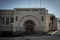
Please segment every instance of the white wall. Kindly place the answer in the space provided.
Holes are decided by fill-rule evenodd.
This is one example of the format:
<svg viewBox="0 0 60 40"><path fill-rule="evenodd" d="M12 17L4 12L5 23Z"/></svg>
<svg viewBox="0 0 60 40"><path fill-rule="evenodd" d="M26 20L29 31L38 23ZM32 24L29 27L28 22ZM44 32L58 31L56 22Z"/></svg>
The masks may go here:
<svg viewBox="0 0 60 40"><path fill-rule="evenodd" d="M57 21L57 28L59 32L60 30L60 21Z"/></svg>
<svg viewBox="0 0 60 40"><path fill-rule="evenodd" d="M21 30L24 31L24 27L23 27L23 24L26 20L33 20L36 23L35 31L38 31L39 30L39 31L44 31L49 29L46 29L47 27L46 27L46 12L41 12L41 11L16 11L16 10L14 11L14 23L13 24L14 24L14 31ZM42 16L44 17L44 21L41 21L41 18ZM28 17L24 17L24 16L27 16L27 15L33 15ZM16 16L18 16L18 21L16 21ZM34 17L36 17L35 19ZM31 17L34 16L34 17ZM20 29L17 29L20 28ZM47 16L47 17L49 17ZM39 19L37 20L37 19ZM22 21L20 22L20 21ZM24 17L24 18L23 17ZM39 21L38 21L39 20ZM20 27L19 27L20 26Z"/></svg>

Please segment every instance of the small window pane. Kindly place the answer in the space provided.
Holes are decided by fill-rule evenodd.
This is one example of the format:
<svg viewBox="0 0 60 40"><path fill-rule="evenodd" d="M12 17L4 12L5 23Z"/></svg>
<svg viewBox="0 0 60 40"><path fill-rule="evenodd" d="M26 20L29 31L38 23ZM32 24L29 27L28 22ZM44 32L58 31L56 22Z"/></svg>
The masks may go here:
<svg viewBox="0 0 60 40"><path fill-rule="evenodd" d="M41 21L44 21L43 15L41 18Z"/></svg>
<svg viewBox="0 0 60 40"><path fill-rule="evenodd" d="M9 18L6 18L6 24L9 24Z"/></svg>
<svg viewBox="0 0 60 40"><path fill-rule="evenodd" d="M16 20L17 22L18 18L16 15Z"/></svg>
<svg viewBox="0 0 60 40"><path fill-rule="evenodd" d="M13 19L12 17L10 22L13 23Z"/></svg>
<svg viewBox="0 0 60 40"><path fill-rule="evenodd" d="M1 23L4 24L4 18L1 18Z"/></svg>

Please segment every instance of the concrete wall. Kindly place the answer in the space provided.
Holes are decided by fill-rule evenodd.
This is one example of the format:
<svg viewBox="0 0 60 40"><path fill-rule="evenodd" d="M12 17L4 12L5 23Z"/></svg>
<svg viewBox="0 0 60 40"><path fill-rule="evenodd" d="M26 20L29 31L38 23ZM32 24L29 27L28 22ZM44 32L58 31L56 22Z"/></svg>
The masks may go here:
<svg viewBox="0 0 60 40"><path fill-rule="evenodd" d="M60 20L58 20L57 23L57 28L59 32L60 30Z"/></svg>
<svg viewBox="0 0 60 40"><path fill-rule="evenodd" d="M33 20L35 23L36 25L34 31L44 31L44 32L48 32L49 30L50 29L49 24L51 21L50 21L50 15L48 14L48 10L46 10L45 8L14 8L14 10L0 10L0 16L3 17L6 19L6 18L9 18L10 21L10 18L13 18L13 21L15 21L12 23L12 25L10 24L9 25L3 25L3 26L8 26L8 30L7 27L4 28L7 29L8 32L10 28L12 26L11 30L12 29L12 31L16 32L16 31L25 31L25 29L23 25L26 20ZM58 24L56 23L56 20L54 21L54 24ZM57 25L54 26L54 30L56 28ZM18 17L16 22L16 15ZM41 19L43 15L43 21ZM1 25L2 26L2 25ZM4 31L5 31L5 30Z"/></svg>
<svg viewBox="0 0 60 40"><path fill-rule="evenodd" d="M49 27L50 19L50 15L48 14L46 14L46 26L45 31L48 32L49 31Z"/></svg>
<svg viewBox="0 0 60 40"><path fill-rule="evenodd" d="M57 30L57 20L56 18L53 22L53 30Z"/></svg>
<svg viewBox="0 0 60 40"><path fill-rule="evenodd" d="M49 20L49 18L48 15L45 15L49 13L44 9L43 10L45 10L45 11L16 11L16 9L14 10L14 23L13 24L14 24L14 31L21 30L21 31L26 31L24 30L23 24L26 20L33 20L36 23L36 26L34 31L44 31L45 32L48 31L48 26L50 25L48 23L49 23L49 21L47 22L47 20ZM44 21L41 21L41 18L42 16L44 17ZM16 21L16 16L18 16L18 20ZM28 15L30 15L29 17ZM47 28L46 25L47 25ZM24 9L23 10L24 10ZM32 9L31 9L32 10ZM47 23L47 24L46 24Z"/></svg>

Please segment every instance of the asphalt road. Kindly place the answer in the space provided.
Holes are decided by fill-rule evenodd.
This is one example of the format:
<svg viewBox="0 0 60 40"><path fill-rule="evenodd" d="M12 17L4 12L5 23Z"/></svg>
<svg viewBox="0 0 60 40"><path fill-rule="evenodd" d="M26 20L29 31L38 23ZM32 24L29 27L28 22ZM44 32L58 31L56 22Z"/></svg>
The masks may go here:
<svg viewBox="0 0 60 40"><path fill-rule="evenodd" d="M58 32L54 34L60 36L60 31L56 31Z"/></svg>
<svg viewBox="0 0 60 40"><path fill-rule="evenodd" d="M0 37L0 40L60 40L60 36L49 36L43 35L45 36L27 36L15 37Z"/></svg>
<svg viewBox="0 0 60 40"><path fill-rule="evenodd" d="M14 37L0 37L0 40L60 40L60 31L58 31L55 35L51 36L47 35L36 36L32 35L30 36L26 36ZM57 35L58 35L58 36L57 37Z"/></svg>

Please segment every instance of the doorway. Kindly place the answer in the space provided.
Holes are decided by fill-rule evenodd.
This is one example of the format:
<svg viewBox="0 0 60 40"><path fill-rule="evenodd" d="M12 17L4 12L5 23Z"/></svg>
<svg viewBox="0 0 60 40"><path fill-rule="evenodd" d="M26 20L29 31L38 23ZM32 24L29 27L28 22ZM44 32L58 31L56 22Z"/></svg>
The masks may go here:
<svg viewBox="0 0 60 40"><path fill-rule="evenodd" d="M35 25L36 25L34 21L30 20L28 20L24 22L24 27L27 33L28 32L33 32L34 30Z"/></svg>

